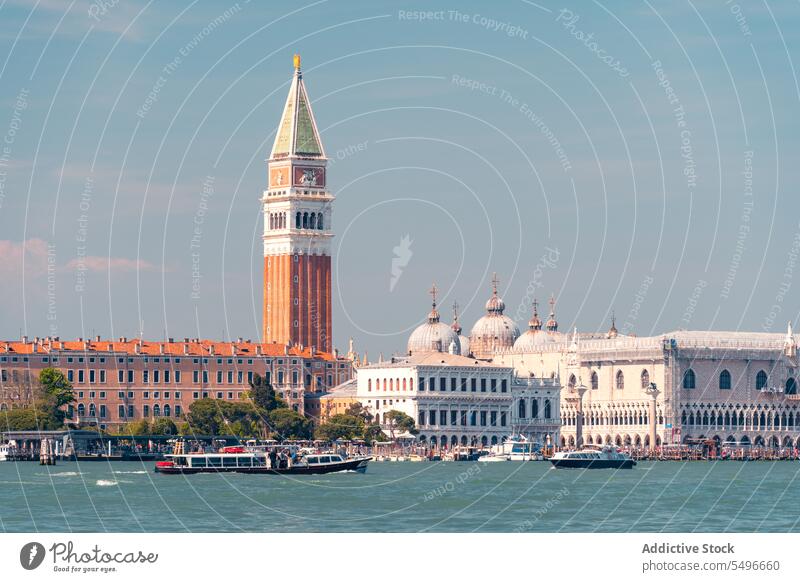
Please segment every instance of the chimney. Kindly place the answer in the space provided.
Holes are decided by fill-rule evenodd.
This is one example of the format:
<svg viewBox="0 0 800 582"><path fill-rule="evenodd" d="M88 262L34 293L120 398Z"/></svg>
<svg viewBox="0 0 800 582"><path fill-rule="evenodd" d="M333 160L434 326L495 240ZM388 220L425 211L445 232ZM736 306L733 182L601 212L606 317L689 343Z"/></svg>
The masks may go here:
<svg viewBox="0 0 800 582"><path fill-rule="evenodd" d="M159 346L159 352L162 356L165 352L165 347L163 343L160 343Z"/></svg>
<svg viewBox="0 0 800 582"><path fill-rule="evenodd" d="M231 343L230 347L231 355L234 356L236 355L236 348L235 344Z"/></svg>
<svg viewBox="0 0 800 582"><path fill-rule="evenodd" d="M183 341L185 342L183 343L189 343L189 339L188 337L184 337Z"/></svg>
<svg viewBox="0 0 800 582"><path fill-rule="evenodd" d="M312 345L310 348L310 355L313 357L316 351L316 346Z"/></svg>
<svg viewBox="0 0 800 582"><path fill-rule="evenodd" d="M84 351L89 351L90 347L90 341L88 340L83 341Z"/></svg>
<svg viewBox="0 0 800 582"><path fill-rule="evenodd" d="M188 355L189 351L189 347L188 343L184 343L183 347L183 351L184 355Z"/></svg>
<svg viewBox="0 0 800 582"><path fill-rule="evenodd" d="M22 342L23 344L27 344L28 342L28 337L29 336L26 335L22 336Z"/></svg>
<svg viewBox="0 0 800 582"><path fill-rule="evenodd" d="M140 354L141 352L141 342L136 342L134 345L134 350L135 354Z"/></svg>
<svg viewBox="0 0 800 582"><path fill-rule="evenodd" d="M33 353L37 353L38 351L38 341L35 341L32 345L32 351ZM38 340L38 337L37 339Z"/></svg>
<svg viewBox="0 0 800 582"><path fill-rule="evenodd" d="M262 354L262 346L259 344L257 344L256 347L256 354L257 356L261 356Z"/></svg>
<svg viewBox="0 0 800 582"><path fill-rule="evenodd" d="M174 338L168 338L168 343L174 343Z"/></svg>
<svg viewBox="0 0 800 582"><path fill-rule="evenodd" d="M101 340L101 336L100 335L96 335L95 340L97 342L99 342Z"/></svg>
<svg viewBox="0 0 800 582"><path fill-rule="evenodd" d="M210 355L214 355L214 346L215 345L211 344L209 346L209 353Z"/></svg>

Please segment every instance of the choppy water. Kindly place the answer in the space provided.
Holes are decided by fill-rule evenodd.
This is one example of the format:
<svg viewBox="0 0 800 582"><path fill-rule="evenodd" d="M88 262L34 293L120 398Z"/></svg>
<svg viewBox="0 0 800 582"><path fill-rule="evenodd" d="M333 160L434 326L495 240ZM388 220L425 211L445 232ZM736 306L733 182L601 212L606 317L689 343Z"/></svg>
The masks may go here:
<svg viewBox="0 0 800 582"><path fill-rule="evenodd" d="M370 463L367 473L295 477L226 474L220 475L167 476L152 473L153 463L63 463L51 468L32 463L0 463L0 529L7 531L153 531L249 532L272 531L394 531L556 531L781 532L800 530L798 462L734 462L640 463L634 470L555 470L547 463Z"/></svg>

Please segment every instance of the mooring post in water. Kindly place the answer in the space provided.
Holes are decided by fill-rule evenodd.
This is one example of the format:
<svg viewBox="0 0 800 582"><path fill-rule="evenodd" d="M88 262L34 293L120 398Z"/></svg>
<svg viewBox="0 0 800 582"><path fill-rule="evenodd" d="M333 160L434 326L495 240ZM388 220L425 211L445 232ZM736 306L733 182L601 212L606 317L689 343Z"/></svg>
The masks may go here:
<svg viewBox="0 0 800 582"><path fill-rule="evenodd" d="M41 440L40 447L40 465L56 465L55 457L52 445L51 440L46 438Z"/></svg>

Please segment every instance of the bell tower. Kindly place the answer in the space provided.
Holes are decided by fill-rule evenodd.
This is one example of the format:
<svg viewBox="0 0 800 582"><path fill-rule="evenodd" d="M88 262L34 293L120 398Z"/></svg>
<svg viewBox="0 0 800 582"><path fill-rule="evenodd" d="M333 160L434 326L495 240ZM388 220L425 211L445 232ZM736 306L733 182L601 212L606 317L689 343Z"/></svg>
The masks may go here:
<svg viewBox="0 0 800 582"><path fill-rule="evenodd" d="M323 352L332 352L331 283L331 247L332 241L331 216L334 197L326 188L326 171L327 161L303 81L299 54L295 55L293 78L270 156L268 160L268 188L263 192L262 203L264 222L264 272L263 341L307 346Z"/></svg>

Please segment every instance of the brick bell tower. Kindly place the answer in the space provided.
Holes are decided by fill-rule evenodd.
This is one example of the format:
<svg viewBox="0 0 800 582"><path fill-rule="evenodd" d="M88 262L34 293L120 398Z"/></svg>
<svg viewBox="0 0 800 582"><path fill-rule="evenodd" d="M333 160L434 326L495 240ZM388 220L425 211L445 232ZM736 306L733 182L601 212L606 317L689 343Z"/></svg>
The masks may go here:
<svg viewBox="0 0 800 582"><path fill-rule="evenodd" d="M331 282L331 247L332 241L331 216L334 197L326 188L326 158L302 77L299 55L294 55L294 75L268 163L268 187L262 198L264 221L264 277L263 342L300 344L324 352L332 352Z"/></svg>

